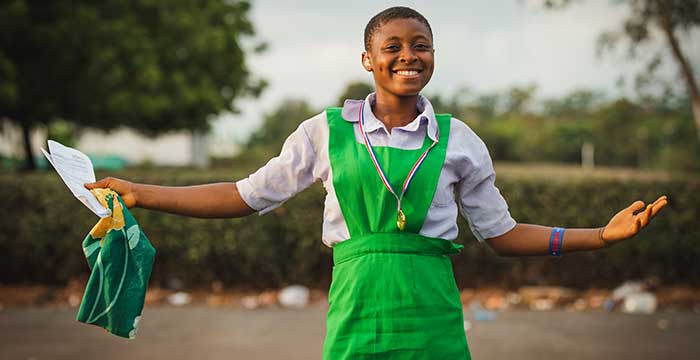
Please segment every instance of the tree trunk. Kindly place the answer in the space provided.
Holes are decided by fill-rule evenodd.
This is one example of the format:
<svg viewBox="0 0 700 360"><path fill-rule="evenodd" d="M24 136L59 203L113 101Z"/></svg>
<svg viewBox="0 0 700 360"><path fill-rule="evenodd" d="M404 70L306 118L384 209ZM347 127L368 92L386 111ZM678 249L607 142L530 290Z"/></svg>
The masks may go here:
<svg viewBox="0 0 700 360"><path fill-rule="evenodd" d="M691 99L692 108L697 130L698 132L698 137L700 140L700 101L697 97Z"/></svg>
<svg viewBox="0 0 700 360"><path fill-rule="evenodd" d="M32 128L30 124L21 123L22 132L24 149L25 153L25 170L31 171L36 170L36 164L35 160L33 156L31 144L31 132Z"/></svg>
<svg viewBox="0 0 700 360"><path fill-rule="evenodd" d="M661 12L660 24L670 46L674 57L678 62L690 96L692 110L697 132L698 138L700 141L700 91L694 76L692 68L683 54L677 39L674 33L674 27L669 18L668 10L664 5L664 1L659 1L659 4Z"/></svg>

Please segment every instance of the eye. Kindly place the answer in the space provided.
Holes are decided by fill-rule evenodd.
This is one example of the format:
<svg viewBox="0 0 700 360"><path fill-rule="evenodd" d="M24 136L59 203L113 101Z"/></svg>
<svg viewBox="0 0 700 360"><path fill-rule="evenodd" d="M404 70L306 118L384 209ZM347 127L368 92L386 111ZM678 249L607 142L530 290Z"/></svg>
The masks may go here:
<svg viewBox="0 0 700 360"><path fill-rule="evenodd" d="M432 47L426 44L419 43L419 44L414 45L414 49L415 48L419 50L428 50Z"/></svg>
<svg viewBox="0 0 700 360"><path fill-rule="evenodd" d="M398 51L400 50L400 46L396 44L389 44L391 45L387 45L384 49L391 52Z"/></svg>

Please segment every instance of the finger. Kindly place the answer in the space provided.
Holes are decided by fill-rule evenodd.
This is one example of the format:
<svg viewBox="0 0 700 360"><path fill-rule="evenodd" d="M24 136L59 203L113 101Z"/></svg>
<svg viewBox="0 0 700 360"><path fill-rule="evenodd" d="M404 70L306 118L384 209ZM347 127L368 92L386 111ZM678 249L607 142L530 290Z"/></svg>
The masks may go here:
<svg viewBox="0 0 700 360"><path fill-rule="evenodd" d="M663 195L659 197L655 202L655 203L658 202L662 201L663 200L668 200L667 196L665 195Z"/></svg>
<svg viewBox="0 0 700 360"><path fill-rule="evenodd" d="M635 227L634 234L636 234L640 231L641 227L641 220L638 216L636 219L635 217Z"/></svg>
<svg viewBox="0 0 700 360"><path fill-rule="evenodd" d="M634 214L636 212L644 208L645 204L643 201L639 200L637 200L624 210L626 212L630 214Z"/></svg>
<svg viewBox="0 0 700 360"><path fill-rule="evenodd" d="M104 178L96 182L83 184L87 189L102 188L107 187L109 180L108 178Z"/></svg>
<svg viewBox="0 0 700 360"><path fill-rule="evenodd" d="M653 209L652 204L648 204L644 212L639 214L642 228L646 226L649 222L651 215Z"/></svg>
<svg viewBox="0 0 700 360"><path fill-rule="evenodd" d="M664 194L664 196L661 196L655 200L652 204L654 206L662 201L667 200L667 198Z"/></svg>
<svg viewBox="0 0 700 360"><path fill-rule="evenodd" d="M664 207L668 204L668 202L667 200L663 200L654 204L653 209L651 215L652 218Z"/></svg>

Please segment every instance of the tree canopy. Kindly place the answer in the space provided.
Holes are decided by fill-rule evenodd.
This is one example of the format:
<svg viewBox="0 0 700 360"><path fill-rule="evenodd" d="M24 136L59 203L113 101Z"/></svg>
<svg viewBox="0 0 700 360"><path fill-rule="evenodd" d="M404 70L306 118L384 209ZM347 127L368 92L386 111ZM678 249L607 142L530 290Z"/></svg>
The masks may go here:
<svg viewBox="0 0 700 360"><path fill-rule="evenodd" d="M628 6L629 12L620 29L609 31L602 34L599 39L599 48L604 49L613 47L621 41L626 42L629 47L629 53L634 57L639 48L661 38L666 45L663 50L656 53L648 61L647 68L637 76L636 83L638 88L654 82L652 75L666 56L673 58L679 69L679 76L685 85L687 95L690 100L698 138L700 139L700 90L696 76L697 70L692 68L687 51L683 48L679 35L700 29L700 2L696 0L627 0L618 2Z"/></svg>
<svg viewBox="0 0 700 360"><path fill-rule="evenodd" d="M236 111L235 100L242 96L259 94L266 83L252 77L245 60L246 50L241 39L254 37L254 28L249 19L250 4L246 1L230 0L193 1L189 0L157 1L152 0L81 2L40 2L28 0L3 1L0 8L0 116L20 125L25 135L25 149L29 155L28 133L32 127L60 119L84 126L106 129L127 126L153 134L176 129L205 130L211 116L224 111Z"/></svg>
<svg viewBox="0 0 700 360"><path fill-rule="evenodd" d="M274 109L264 115L263 120L259 128L251 135L246 144L244 153L240 154L237 160L237 165L252 164L256 166L260 166L279 153L286 138L297 129L301 122L319 113L321 109L313 109L305 100L297 99L285 99Z"/></svg>
<svg viewBox="0 0 700 360"><path fill-rule="evenodd" d="M348 84L341 93L337 101L337 106L343 106L344 101L347 99L352 99L361 100L366 98L370 93L374 91L374 88L372 84L362 81L356 81Z"/></svg>

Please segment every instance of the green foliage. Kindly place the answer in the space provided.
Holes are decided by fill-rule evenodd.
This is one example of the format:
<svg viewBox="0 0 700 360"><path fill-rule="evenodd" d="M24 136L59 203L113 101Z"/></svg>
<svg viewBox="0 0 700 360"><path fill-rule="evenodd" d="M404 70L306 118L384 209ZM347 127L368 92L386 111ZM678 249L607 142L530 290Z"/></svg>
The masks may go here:
<svg viewBox="0 0 700 360"><path fill-rule="evenodd" d="M594 144L596 149L596 163L602 165L657 167L671 169L692 170L695 163L678 151L667 150L661 155L661 149L667 149L671 146L683 147L688 143L698 143L690 137L678 143L671 140L660 140L666 133L651 133L649 138L637 137L651 117L665 121L674 116L678 117L678 108L686 103L665 102L657 108L646 109L625 99L610 102L606 102L602 94L589 90L576 90L559 98L546 99L539 110L535 98L536 86L514 87L499 93L480 94L463 88L453 96L428 95L437 113L450 113L466 122L486 143L493 159L500 161L543 161L573 163L581 163L581 146L586 142ZM311 109L306 102L299 100L286 100L265 117L263 125L249 139L246 152L234 161L240 163L262 165L270 158L278 154L284 140L304 120L316 114L317 110ZM372 90L368 83L350 83L338 99L363 98ZM672 162L656 161L657 157L674 158ZM647 143L653 141L655 145L650 147Z"/></svg>
<svg viewBox="0 0 700 360"><path fill-rule="evenodd" d="M566 163L572 163L576 164L581 162L581 148L585 142L592 142L593 138L593 132L590 124L583 121L549 121L543 123L538 127L538 131L529 131L530 136L522 136L523 146L525 148L522 152L525 161L542 161L542 159Z"/></svg>
<svg viewBox="0 0 700 360"><path fill-rule="evenodd" d="M511 87L508 91L505 98L505 113L524 113L529 112L531 106L534 99L537 87L533 84L522 87L518 86Z"/></svg>
<svg viewBox="0 0 700 360"><path fill-rule="evenodd" d="M560 98L556 98L548 99L543 102L543 115L556 118L578 118L587 116L594 112L601 104L605 100L603 93L585 89L578 89L566 94Z"/></svg>
<svg viewBox="0 0 700 360"><path fill-rule="evenodd" d="M646 67L635 76L635 89L641 98L653 97L653 93L661 92L663 97L671 93L684 91L693 105L694 118L697 137L700 138L700 89L698 85L696 71L691 64L692 59L681 43L681 34L689 34L700 29L700 2L696 0L627 0L616 2L626 5L629 11L621 27L617 30L605 32L598 37L598 52L614 49L621 41L628 45L628 53L631 58L641 57L646 63ZM657 73L663 62L669 58L673 59L679 70L678 75L682 82L665 79ZM665 46L661 49L654 49L655 45L659 43L659 33ZM680 83L685 89L681 90Z"/></svg>
<svg viewBox="0 0 700 360"><path fill-rule="evenodd" d="M349 83L338 98L337 105L335 106L342 106L346 99L365 99L367 95L374 91L374 87L370 84L362 81L358 81Z"/></svg>
<svg viewBox="0 0 700 360"><path fill-rule="evenodd" d="M485 142L492 158L504 161L523 161L525 157L522 150L526 136L522 135L529 133L527 125L522 123L519 118L514 117L510 117L477 124L469 124Z"/></svg>
<svg viewBox="0 0 700 360"><path fill-rule="evenodd" d="M559 260L544 257L528 258L498 258L487 247L474 241L465 221L460 219L460 234L457 241L466 245L464 251L453 259L459 286L494 284L513 286L528 284L561 284L569 286L613 286L626 279L659 276L665 283L686 283L700 285L700 252L698 219L700 215L700 183L694 180L639 180L602 177L537 174L533 168L525 178L509 170L499 171L497 184L508 202L511 213L517 221L569 227L598 227L604 225L613 214L637 199L651 201L661 194L669 195L670 203L639 236L609 249L595 252L568 254ZM178 277L192 287L217 279L231 286L263 288L295 283L324 288L330 281L332 262L331 251L320 242L324 195L322 187L317 184L269 214L232 220L192 219L138 209L133 214L157 250L152 283L164 285L169 277ZM54 173L16 176L0 176L0 195L7 205L0 209L0 261L3 265L0 283L63 283L88 271L80 243L98 219L72 197ZM228 169L207 172L164 169L156 171L135 171L109 174L141 182L180 185L232 180L246 175L248 169L234 174Z"/></svg>
<svg viewBox="0 0 700 360"><path fill-rule="evenodd" d="M57 120L51 122L47 127L47 138L54 140L62 144L70 147L74 147L77 140L78 132L75 125L69 122L62 120Z"/></svg>
<svg viewBox="0 0 700 360"><path fill-rule="evenodd" d="M638 165L640 160L636 157L643 144L639 141L635 141L640 138L637 131L642 123L642 112L640 107L624 99L615 102L601 109L596 120L596 133L600 135L600 139L619 146L609 146L599 147L597 156L605 161L607 165L619 165L631 164Z"/></svg>
<svg viewBox="0 0 700 360"><path fill-rule="evenodd" d="M55 2L39 3L23 0L2 1L0 11L0 117L6 117L26 128L47 123L58 117L80 125L105 129L126 126L153 133L176 129L202 130L208 128L208 117L223 111L236 111L235 100L244 95L257 95L265 84L252 78L245 63L245 50L241 44L241 38L254 36L254 28L248 19L250 4L246 1L217 0L202 2L183 0L165 2L148 0L126 2L114 0L94 2Z"/></svg>
<svg viewBox="0 0 700 360"><path fill-rule="evenodd" d="M635 47L647 42L653 41L653 34L654 28L662 29L667 26L672 30L687 31L697 26L700 26L700 4L695 0L626 0L617 2L629 6L629 15L625 20L619 33L610 32L606 33L608 38L618 38L623 36L630 42L630 46Z"/></svg>
<svg viewBox="0 0 700 360"><path fill-rule="evenodd" d="M311 108L305 100L285 100L274 110L264 116L263 122L259 129L251 135L246 145L246 151L237 158L238 161L243 161L260 165L264 164L268 160L279 153L284 141L291 133L297 129L301 122L320 112Z"/></svg>
<svg viewBox="0 0 700 360"><path fill-rule="evenodd" d="M493 159L497 161L529 161L580 164L582 147L586 143L593 144L595 151L595 165L600 166L618 166L668 170L679 172L695 172L700 170L700 165L695 154L700 153L700 142L694 135L689 99L671 95L634 101L625 98L607 99L601 92L585 89L578 89L559 97L536 101L534 85L523 87L516 87L499 92L482 94L464 88L450 96L435 94L427 95L437 113L450 113L467 123L485 142ZM265 117L263 125L249 139L245 153L234 160L237 165L244 164L259 166L278 154L284 140L304 120L323 109L312 109L303 100L286 100ZM364 98L371 89L368 84L350 83L339 98Z"/></svg>
<svg viewBox="0 0 700 360"><path fill-rule="evenodd" d="M691 172L700 171L700 163L695 155L700 149L700 142L695 135L688 98L667 94L661 97L647 97L634 101L626 98L608 99L601 93L590 90L575 90L558 98L549 98L535 103L534 94L535 86L510 88L498 93L480 94L463 90L450 97L435 95L429 96L437 112L449 112L469 125L485 142L493 159L497 161L530 161L580 164L582 144L589 143L595 146L595 165L633 167Z"/></svg>

